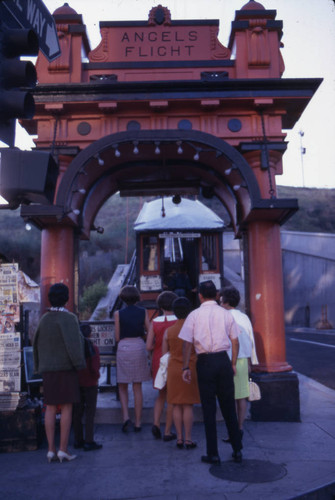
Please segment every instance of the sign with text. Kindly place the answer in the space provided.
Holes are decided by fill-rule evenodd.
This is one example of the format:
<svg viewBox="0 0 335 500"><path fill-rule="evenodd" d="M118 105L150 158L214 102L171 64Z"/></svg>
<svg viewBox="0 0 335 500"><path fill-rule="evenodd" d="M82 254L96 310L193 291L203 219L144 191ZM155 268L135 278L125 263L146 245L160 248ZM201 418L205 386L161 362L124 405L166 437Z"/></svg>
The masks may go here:
<svg viewBox="0 0 335 500"><path fill-rule="evenodd" d="M169 232L167 233L161 233L159 234L159 238L163 239L170 238L178 239L181 238L187 239L200 238L202 234L198 233L189 233L185 232L183 233L179 232L171 233L173 232Z"/></svg>
<svg viewBox="0 0 335 500"><path fill-rule="evenodd" d="M100 22L102 42L96 49L89 53L89 62L123 62L178 61L230 59L230 50L222 45L218 39L219 20L205 20L201 21L193 20L183 21L171 20L171 14L168 8L160 5L151 9L148 22L136 21L110 21Z"/></svg>
<svg viewBox="0 0 335 500"><path fill-rule="evenodd" d="M214 283L218 291L221 287L221 277L219 273L208 273L206 274L200 274L199 277L199 283L210 280Z"/></svg>
<svg viewBox="0 0 335 500"><path fill-rule="evenodd" d="M39 40L39 47L47 59L51 61L57 58L61 52L56 27L53 16L50 13L42 1L43 0L3 0L1 3L22 27L34 30Z"/></svg>
<svg viewBox="0 0 335 500"><path fill-rule="evenodd" d="M159 275L141 275L140 278L140 290L144 292L153 291L159 291L162 289L162 285L161 278Z"/></svg>
<svg viewBox="0 0 335 500"><path fill-rule="evenodd" d="M106 43L101 45L114 48L108 52L108 61L112 61L137 62L141 61L196 60L205 60L213 58L225 58L226 52L222 50L216 50L220 44L216 38L217 32L217 26L208 25L191 27L189 26L155 26L135 27L131 26L127 27L112 26L113 23L101 23L101 25L107 27L102 28L102 35ZM103 49L99 46L89 54L90 61L94 62L98 57L98 53Z"/></svg>
<svg viewBox="0 0 335 500"><path fill-rule="evenodd" d="M106 353L110 353L115 351L115 345L116 345L115 341L114 322L89 322L91 329L91 335L90 337L93 343L98 347L101 354Z"/></svg>

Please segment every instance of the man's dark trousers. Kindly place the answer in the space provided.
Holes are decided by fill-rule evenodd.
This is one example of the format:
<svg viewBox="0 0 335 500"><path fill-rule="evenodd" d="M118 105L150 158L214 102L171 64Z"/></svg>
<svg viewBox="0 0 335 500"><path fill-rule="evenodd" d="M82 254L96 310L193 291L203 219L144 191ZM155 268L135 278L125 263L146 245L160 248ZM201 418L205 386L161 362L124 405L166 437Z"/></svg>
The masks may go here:
<svg viewBox="0 0 335 500"><path fill-rule="evenodd" d="M89 387L80 387L80 391L81 399L80 403L75 403L73 406L73 428L74 432L75 442L79 443L79 442L83 441L83 428L82 419L85 411L85 442L90 443L94 441L94 419L96 411L98 388L98 386L91 386Z"/></svg>
<svg viewBox="0 0 335 500"><path fill-rule="evenodd" d="M204 421L208 456L218 456L216 417L217 406L216 401L217 396L223 418L225 421L232 447L234 452L239 451L242 447L236 411L234 395L234 374L231 363L226 351L222 351L217 353L199 354L197 362L197 369L198 383L203 413Z"/></svg>

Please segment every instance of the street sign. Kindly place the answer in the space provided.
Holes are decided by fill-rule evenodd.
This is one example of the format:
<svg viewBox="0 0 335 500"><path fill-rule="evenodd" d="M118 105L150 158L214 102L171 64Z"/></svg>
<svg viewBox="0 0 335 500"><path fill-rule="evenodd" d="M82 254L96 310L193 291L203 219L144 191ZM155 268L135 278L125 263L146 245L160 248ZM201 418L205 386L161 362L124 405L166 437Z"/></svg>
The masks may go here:
<svg viewBox="0 0 335 500"><path fill-rule="evenodd" d="M53 17L41 0L2 0L0 5L4 6L20 25L21 27L33 29L38 37L40 49L47 59L51 61L57 58L61 52L58 39L56 26Z"/></svg>

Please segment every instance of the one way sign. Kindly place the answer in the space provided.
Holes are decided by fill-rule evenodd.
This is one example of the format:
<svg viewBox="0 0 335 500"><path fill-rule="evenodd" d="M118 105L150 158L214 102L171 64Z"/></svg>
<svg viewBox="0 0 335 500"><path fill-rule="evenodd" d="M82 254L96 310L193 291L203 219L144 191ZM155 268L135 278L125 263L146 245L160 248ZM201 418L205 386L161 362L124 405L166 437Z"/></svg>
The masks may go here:
<svg viewBox="0 0 335 500"><path fill-rule="evenodd" d="M23 28L33 29L38 37L40 49L49 61L56 59L61 53L56 27L53 17L41 0L3 0L0 5L4 6L20 25Z"/></svg>

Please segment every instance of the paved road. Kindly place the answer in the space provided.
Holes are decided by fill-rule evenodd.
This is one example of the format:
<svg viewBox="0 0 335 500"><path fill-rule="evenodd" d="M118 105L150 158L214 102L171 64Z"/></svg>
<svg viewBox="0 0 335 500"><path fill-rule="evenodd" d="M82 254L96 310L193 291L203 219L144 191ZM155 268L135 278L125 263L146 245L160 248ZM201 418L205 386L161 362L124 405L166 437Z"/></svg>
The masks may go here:
<svg viewBox="0 0 335 500"><path fill-rule="evenodd" d="M294 331L286 331L286 338L287 360L292 366L294 370L332 389L335 389L335 331L324 331L300 328Z"/></svg>

